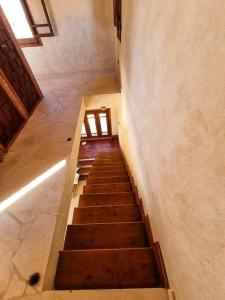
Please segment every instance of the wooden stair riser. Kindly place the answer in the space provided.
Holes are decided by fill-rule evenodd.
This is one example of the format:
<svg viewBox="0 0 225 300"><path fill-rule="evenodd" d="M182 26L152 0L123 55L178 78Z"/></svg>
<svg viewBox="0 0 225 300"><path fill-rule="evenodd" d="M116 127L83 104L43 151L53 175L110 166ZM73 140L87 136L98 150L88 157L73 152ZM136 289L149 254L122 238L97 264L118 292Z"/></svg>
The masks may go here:
<svg viewBox="0 0 225 300"><path fill-rule="evenodd" d="M145 231L145 227L143 222L134 222L132 223L120 223L98 224L76 225L69 225L67 229L66 237L65 241L64 250L70 250L93 249L104 249L127 248L148 247L148 241L147 236Z"/></svg>
<svg viewBox="0 0 225 300"><path fill-rule="evenodd" d="M101 172L114 172L114 174L117 172L121 172L121 171L125 172L127 171L125 166L113 167L95 167L93 166L89 171L92 175L92 173Z"/></svg>
<svg viewBox="0 0 225 300"><path fill-rule="evenodd" d="M121 154L104 154L106 155L101 154L101 155L96 156L95 159L123 159L123 158Z"/></svg>
<svg viewBox="0 0 225 300"><path fill-rule="evenodd" d="M86 181L88 177L88 175L80 174L79 177L79 181Z"/></svg>
<svg viewBox="0 0 225 300"><path fill-rule="evenodd" d="M99 171L91 172L89 173L89 177L88 178L104 177L122 176L127 176L127 174L128 176L127 171L123 170L121 171L116 171L118 172L112 171L105 171L107 172L102 171L98 172Z"/></svg>
<svg viewBox="0 0 225 300"><path fill-rule="evenodd" d="M116 183L98 184L89 184L85 186L84 185L83 194L100 193L105 193L124 192L130 192L132 191L132 187L131 183L127 182L123 183Z"/></svg>
<svg viewBox="0 0 225 300"><path fill-rule="evenodd" d="M59 255L58 266L55 279L55 289L62 289L66 290L79 289L97 289L132 288L140 288L159 287L158 274L153 253L152 248L139 248L137 249L123 249L101 250L73 250L61 251Z"/></svg>
<svg viewBox="0 0 225 300"><path fill-rule="evenodd" d="M98 206L117 205L125 205L136 204L136 200L134 194L135 193L115 193L111 194L93 194L81 195L80 198L79 203L79 207L92 206Z"/></svg>
<svg viewBox="0 0 225 300"><path fill-rule="evenodd" d="M122 157L114 157L102 158L96 157L95 160L96 163L101 163L114 162L112 163L117 162L123 162L124 164L124 161Z"/></svg>
<svg viewBox="0 0 225 300"><path fill-rule="evenodd" d="M80 169L79 167L78 173L81 174L89 174L91 170L91 166L90 168L88 167L89 168L84 167L86 168L81 167Z"/></svg>
<svg viewBox="0 0 225 300"><path fill-rule="evenodd" d="M111 149L107 150L109 149L102 151L101 149L100 153L99 151L97 155L107 155L112 154L110 155L114 154L118 154L121 155L121 151L120 151L119 147L117 148Z"/></svg>
<svg viewBox="0 0 225 300"><path fill-rule="evenodd" d="M125 165L106 166L97 166L91 165L93 166L83 166L79 167L79 171L77 171L81 174L88 173L105 172L121 172L121 171L125 172L127 171Z"/></svg>
<svg viewBox="0 0 225 300"><path fill-rule="evenodd" d="M109 156L110 155L107 156L99 155L94 158L97 160L101 160L114 159L118 159L123 160L123 156L121 155L115 155L117 156L113 155Z"/></svg>
<svg viewBox="0 0 225 300"><path fill-rule="evenodd" d="M114 149L100 150L102 151L97 154L100 155L104 155L113 154L117 154L121 155L121 152L119 147L115 147Z"/></svg>
<svg viewBox="0 0 225 300"><path fill-rule="evenodd" d="M125 167L125 164L123 162L119 162L118 164L118 162L114 163L110 162L112 163L108 162L110 163L96 163L91 166L94 168L104 168L102 167L106 168L110 168L108 167L112 168L116 168Z"/></svg>
<svg viewBox="0 0 225 300"><path fill-rule="evenodd" d="M89 161L91 162L84 161L86 162L78 162L78 167L80 168L88 166L93 166L94 162L95 161Z"/></svg>
<svg viewBox="0 0 225 300"><path fill-rule="evenodd" d="M87 183L87 185L91 184L95 184L112 183L116 183L129 182L129 180L130 180L128 176L115 176L113 177L98 177L88 178Z"/></svg>
<svg viewBox="0 0 225 300"><path fill-rule="evenodd" d="M140 213L137 205L121 205L117 206L107 206L85 207L82 208L80 207L74 209L73 224L79 224L102 223L125 222L132 222L141 221L141 215Z"/></svg>
<svg viewBox="0 0 225 300"><path fill-rule="evenodd" d="M96 158L95 160L95 164L100 164L104 163L102 164L109 163L124 163L123 159L119 158L113 159L102 159Z"/></svg>

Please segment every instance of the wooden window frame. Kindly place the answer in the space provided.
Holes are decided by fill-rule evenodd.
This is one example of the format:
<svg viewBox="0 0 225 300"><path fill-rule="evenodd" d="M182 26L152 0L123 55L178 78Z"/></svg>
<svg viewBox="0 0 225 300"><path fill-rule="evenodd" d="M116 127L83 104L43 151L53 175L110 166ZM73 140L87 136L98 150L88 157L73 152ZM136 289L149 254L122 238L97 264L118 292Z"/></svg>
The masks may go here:
<svg viewBox="0 0 225 300"><path fill-rule="evenodd" d="M53 28L50 19L47 9L46 5L45 0L40 0L43 8L44 14L46 19L46 23L40 24L36 24L33 17L31 10L27 1L28 0L20 0L22 6L28 23L30 27L31 31L33 35L33 38L16 39L21 47L28 47L43 46L43 44L41 40L41 37L49 37L54 36ZM39 27L44 27L49 28L49 33L42 33L42 34L38 32L38 28L41 28Z"/></svg>
<svg viewBox="0 0 225 300"><path fill-rule="evenodd" d="M117 29L117 37L120 42L121 42L122 30L122 5L121 1L123 0L113 0L114 14L114 25Z"/></svg>
<svg viewBox="0 0 225 300"><path fill-rule="evenodd" d="M32 15L28 4L26 0L20 0L21 3L26 17L28 23L32 32L33 36L33 38L17 39L21 47L28 47L41 46L43 45L40 37L36 35L38 34L37 33L35 29L32 25L33 23L34 25L34 20Z"/></svg>
<svg viewBox="0 0 225 300"><path fill-rule="evenodd" d="M107 138L112 136L111 116L111 112L110 108L105 108L107 109L98 109L86 110L85 113L84 120L84 124L87 135L86 137L81 137L82 140L92 139ZM97 135L92 137L90 127L89 125L87 115L90 114L94 114L95 119L96 123ZM99 113L106 113L106 117L108 130L108 134L107 135L103 135L101 131L101 127Z"/></svg>

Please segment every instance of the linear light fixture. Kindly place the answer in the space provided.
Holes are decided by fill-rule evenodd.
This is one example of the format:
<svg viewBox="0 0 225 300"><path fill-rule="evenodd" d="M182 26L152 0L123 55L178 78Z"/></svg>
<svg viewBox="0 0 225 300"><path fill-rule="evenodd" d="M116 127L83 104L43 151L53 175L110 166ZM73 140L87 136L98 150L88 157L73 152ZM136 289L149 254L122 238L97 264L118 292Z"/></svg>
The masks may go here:
<svg viewBox="0 0 225 300"><path fill-rule="evenodd" d="M44 181L50 177L55 173L61 169L66 165L66 160L63 160L59 162L42 174L36 178L28 184L12 195L8 198L4 200L0 203L0 212L4 210L10 206L12 204L18 200L30 191L39 185Z"/></svg>

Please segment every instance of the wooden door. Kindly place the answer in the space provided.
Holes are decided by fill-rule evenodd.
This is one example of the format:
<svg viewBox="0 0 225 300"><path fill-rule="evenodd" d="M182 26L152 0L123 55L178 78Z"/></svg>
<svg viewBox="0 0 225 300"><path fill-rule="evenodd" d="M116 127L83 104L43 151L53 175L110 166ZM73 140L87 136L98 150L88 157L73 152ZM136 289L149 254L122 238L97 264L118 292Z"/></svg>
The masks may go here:
<svg viewBox="0 0 225 300"><path fill-rule="evenodd" d="M2 149L6 151L26 121L32 113L42 97L42 93L28 64L16 39L5 17L3 12L0 7L0 161L2 156Z"/></svg>

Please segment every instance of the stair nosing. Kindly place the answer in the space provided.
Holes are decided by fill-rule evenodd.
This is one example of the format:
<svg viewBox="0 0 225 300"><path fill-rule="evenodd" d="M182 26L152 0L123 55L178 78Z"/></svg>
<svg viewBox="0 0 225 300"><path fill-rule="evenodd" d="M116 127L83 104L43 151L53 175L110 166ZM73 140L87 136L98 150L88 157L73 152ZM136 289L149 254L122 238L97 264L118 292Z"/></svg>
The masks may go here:
<svg viewBox="0 0 225 300"><path fill-rule="evenodd" d="M95 206L97 205L93 206L79 207L79 206L74 208L74 209L78 209L76 208L81 209L91 208L95 208L98 207L96 208L107 207L124 207L137 206L138 208L138 204L124 204L126 205L120 204L122 205L103 205Z"/></svg>
<svg viewBox="0 0 225 300"><path fill-rule="evenodd" d="M117 192L103 193L96 193L99 195L107 195L118 194L122 195L123 194L135 194L134 191L129 191L127 192ZM95 195L97 194L95 193L89 193L85 194L81 194L80 196Z"/></svg>
<svg viewBox="0 0 225 300"><path fill-rule="evenodd" d="M93 183L84 185L86 186L90 187L88 186L99 185L97 186L102 185L108 185L117 184L118 185L127 184L131 185L131 183L129 182L120 182L116 183L106 183L92 184Z"/></svg>
<svg viewBox="0 0 225 300"><path fill-rule="evenodd" d="M109 225L118 224L124 225L122 224L135 224L133 223L137 224L135 223L141 224L141 222L144 226L144 221L136 221L130 222L132 221L128 222L130 221L126 222L117 222L101 223L93 223L77 224L68 224L67 227L83 226L86 227L84 226L99 225L104 225L102 226L107 225L105 226Z"/></svg>
<svg viewBox="0 0 225 300"><path fill-rule="evenodd" d="M99 248L95 249L81 249L77 250L77 249L60 250L59 253L66 252L84 252L82 251L86 252L90 252L94 250L95 252L99 252L108 251L106 252L115 251L119 251L136 250L145 250L150 249L155 250L153 249L155 248L147 246L149 247L139 247L135 248L131 247L127 248L114 248L98 249Z"/></svg>
<svg viewBox="0 0 225 300"><path fill-rule="evenodd" d="M129 179L129 176L127 175L122 175L118 176L110 176L106 178L121 178L128 177ZM100 178L105 179L105 177L100 176L96 176L93 178Z"/></svg>

